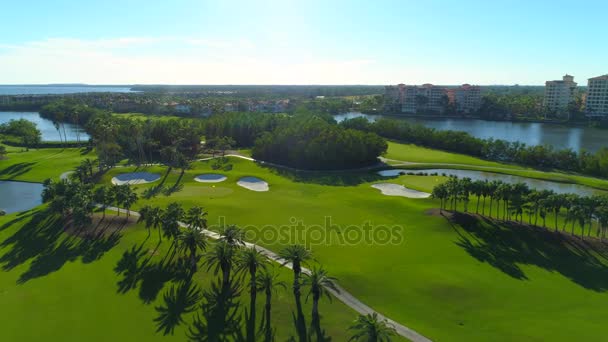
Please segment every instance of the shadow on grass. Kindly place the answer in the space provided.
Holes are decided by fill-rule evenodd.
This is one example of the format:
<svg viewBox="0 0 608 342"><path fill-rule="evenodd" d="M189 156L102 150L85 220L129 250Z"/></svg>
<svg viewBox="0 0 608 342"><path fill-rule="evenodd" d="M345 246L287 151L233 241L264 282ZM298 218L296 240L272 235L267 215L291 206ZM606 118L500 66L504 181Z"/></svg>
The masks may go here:
<svg viewBox="0 0 608 342"><path fill-rule="evenodd" d="M257 163L257 165L268 170L269 172L289 179L294 182L336 186L355 186L364 183L372 182L380 180L385 180L388 178L378 175L375 171L379 166L350 171L301 171L266 165L268 164Z"/></svg>
<svg viewBox="0 0 608 342"><path fill-rule="evenodd" d="M598 241L582 240L577 237L555 232L542 228L535 228L511 222L499 222L471 214L455 213L448 219L459 236L456 244L463 248L472 256L478 260L489 264L516 279L527 280L528 278L520 266L529 265L540 267L548 271L557 272L584 288L600 292L608 290L608 261L606 253L608 246Z"/></svg>
<svg viewBox="0 0 608 342"><path fill-rule="evenodd" d="M203 301L193 321L188 330L188 337L190 341L233 341L238 342L245 341L242 331L242 318L240 312L240 304L239 300L240 292L240 287L233 281L223 285L219 281L212 283L211 288L203 292Z"/></svg>
<svg viewBox="0 0 608 342"><path fill-rule="evenodd" d="M29 172L36 163L37 162L20 162L22 163L17 163L9 166L1 170L0 171L0 178L7 179L12 179L19 176Z"/></svg>
<svg viewBox="0 0 608 342"><path fill-rule="evenodd" d="M117 283L119 293L123 294L133 290L139 289L139 297L144 303L148 304L154 301L166 283L172 281L183 281L190 278L188 267L184 267L182 259L173 260L166 262L152 262L147 250L144 250L144 244L137 246L134 245L130 250L125 251L114 269L115 273L122 277Z"/></svg>
<svg viewBox="0 0 608 342"><path fill-rule="evenodd" d="M116 231L108 236L101 236L92 240L82 239L73 235L64 234L64 224L60 217L47 209L37 212L33 212L28 216L23 216L4 225L11 225L31 217L30 221L26 223L12 235L1 243L0 247L9 249L6 253L0 257L0 262L4 271L9 271L30 261L29 268L18 278L17 283L22 284L32 279L44 276L59 270L68 262L73 262L80 258L83 263L89 263L99 259L106 252L118 244L120 236Z"/></svg>
<svg viewBox="0 0 608 342"><path fill-rule="evenodd" d="M162 332L164 335L173 334L176 327L184 323L184 315L195 311L198 304L202 298L201 289L191 282L191 278L178 284L173 286L163 294L163 304L155 308L158 314L154 320L157 326L157 332Z"/></svg>

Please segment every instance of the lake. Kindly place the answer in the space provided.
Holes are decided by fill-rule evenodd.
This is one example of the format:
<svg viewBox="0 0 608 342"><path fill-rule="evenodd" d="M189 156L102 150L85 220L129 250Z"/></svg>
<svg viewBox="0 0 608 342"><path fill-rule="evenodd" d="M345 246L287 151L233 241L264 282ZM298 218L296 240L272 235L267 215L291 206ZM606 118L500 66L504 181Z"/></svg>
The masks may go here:
<svg viewBox="0 0 608 342"><path fill-rule="evenodd" d="M42 141L60 141L59 133L53 124L52 121L41 117L38 112L0 112L0 124L7 122L11 120L25 119L30 121L36 123L37 127L41 132L42 136ZM90 138L81 128L80 132L75 125L69 124L64 124L68 142L69 141L77 141L77 133L79 132L81 141L86 141ZM62 131L62 138L63 136L63 129Z"/></svg>
<svg viewBox="0 0 608 342"><path fill-rule="evenodd" d="M28 210L42 204L41 196L43 189L43 185L39 183L32 183L12 181L0 181L0 209L4 210L7 214L17 212Z"/></svg>
<svg viewBox="0 0 608 342"><path fill-rule="evenodd" d="M390 169L377 172L380 176L393 177L397 176L402 172L407 173L411 172L416 173L420 172L427 173L436 173L440 175L444 174L448 176L456 176L460 178L468 177L474 180L490 180L488 181L499 180L510 184L525 183L532 189L543 190L551 190L557 193L572 193L584 196L589 196L606 192L582 185L555 182L543 180L510 175L479 171L451 169L423 169L419 170L409 169Z"/></svg>
<svg viewBox="0 0 608 342"><path fill-rule="evenodd" d="M132 92L130 87L126 86L119 87L115 86L92 86L76 85L72 86L34 85L0 85L0 95L33 95L56 94L69 94L80 93L103 92Z"/></svg>
<svg viewBox="0 0 608 342"><path fill-rule="evenodd" d="M608 130L586 127L571 127L557 124L496 121L490 121L474 119L428 118L371 115L352 112L333 116L338 122L355 117L366 117L369 121L374 121L380 118L394 118L412 123L416 123L440 130L464 131L476 137L485 139L489 138L500 139L508 141L519 141L529 145L550 145L557 149L571 148L579 153L582 149L589 151L596 151L603 147L608 147Z"/></svg>

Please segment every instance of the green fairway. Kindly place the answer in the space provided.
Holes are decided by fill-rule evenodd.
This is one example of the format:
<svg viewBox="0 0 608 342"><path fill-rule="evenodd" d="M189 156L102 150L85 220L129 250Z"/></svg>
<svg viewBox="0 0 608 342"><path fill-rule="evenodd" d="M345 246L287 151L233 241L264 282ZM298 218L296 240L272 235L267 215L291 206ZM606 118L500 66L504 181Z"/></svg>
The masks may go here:
<svg viewBox="0 0 608 342"><path fill-rule="evenodd" d="M392 160L389 164L396 165L400 168L413 169L440 168L454 169L473 170L492 172L565 183L579 184L603 190L608 190L608 180L593 177L554 171L542 171L511 164L493 162L465 155L430 149L410 144L402 144L393 142L389 142L389 148L385 157ZM416 164L404 164L399 161L411 162Z"/></svg>
<svg viewBox="0 0 608 342"><path fill-rule="evenodd" d="M75 167L83 160L87 158L96 159L94 152L88 152L84 149L72 148L60 149L62 148L33 149L27 152L21 148L10 148L6 160L0 160L0 180L12 180L36 182L41 182L45 179L50 178L58 178L61 173L65 171L71 170Z"/></svg>
<svg viewBox="0 0 608 342"><path fill-rule="evenodd" d="M140 199L134 210L146 204L165 206L174 200L186 206L203 205L209 212L209 224L216 230L218 222L233 223L248 229L248 238L276 251L282 248L285 241L307 243L320 263L351 293L376 310L434 340L484 341L543 340L562 341L603 339L601 316L608 302L608 264L605 247L548 233L542 229L499 224L462 214L450 220L437 215L438 201L431 199L411 199L385 196L370 186L377 182L398 183L417 190L429 191L446 177L406 175L387 179L370 172L336 173L293 173L266 167L239 158L229 158L232 170L213 170L209 161L196 163L180 178L180 170L172 170L165 179L166 167L156 166L144 168L126 167L112 169L101 178L101 183L110 183L111 178L121 173L140 171L159 173L162 181L135 186L142 196L147 189L163 186L154 197ZM69 255L69 259L52 257L45 269L53 270L22 283L15 283L33 266L40 273L41 266L30 261L37 256L34 252L22 264L0 274L3 291L14 295L1 297L4 311L0 319L14 323L9 335L14 340L34 340L33 332L22 325L34 315L54 317L42 330L48 336L74 341L91 336L128 336L133 340L161 338L162 334L155 334L155 306L162 305L162 293L145 305L137 289L118 295L117 283L122 277L113 271L124 252L145 239L146 232L140 227L124 231L119 243L95 262L83 262L82 250ZM347 326L356 314L335 301L321 303L324 327L336 341L345 340ZM277 297L275 320L283 337L292 331L290 295L288 291ZM368 222L373 235L385 232L386 227L397 229L391 241L344 240L351 226L365 227ZM28 219L10 224L0 230L0 253L16 252L13 236ZM270 192L254 192L238 186L236 181L245 176L254 176L269 182ZM228 177L219 183L197 183L193 177L205 173L220 173ZM47 174L34 169L20 176L41 181ZM301 221L307 229L303 235L293 234L293 224ZM36 237L26 232L17 236L25 242ZM321 227L324 239L317 239L315 226ZM2 223L13 221L15 214L0 219ZM210 278L202 272L199 277L202 285ZM112 326L114 330L103 335L104 326ZM181 326L174 337L184 339ZM36 239L33 243L44 245L48 239ZM68 169L56 166L56 174ZM19 304L22 297L30 304ZM146 246L156 244L153 237Z"/></svg>
<svg viewBox="0 0 608 342"><path fill-rule="evenodd" d="M506 164L488 161L466 155L427 148L411 144L405 144L388 141L388 151L384 157L389 159L420 163L426 163L463 164L481 166L500 167L516 169L524 169L521 167L510 164Z"/></svg>
<svg viewBox="0 0 608 342"><path fill-rule="evenodd" d="M190 205L198 203L209 209L212 224L223 216L227 222L258 230L257 238L274 229L281 231L295 219L307 225L324 225L327 216L342 232L347 225L362 225L369 220L372 225L399 225L404 228L403 241L390 245L323 243L310 246L319 260L339 279L342 285L369 305L402 323L438 340L484 341L491 338L499 341L543 339L567 341L582 336L591 340L599 338L601 321L587 318L598 314L608 302L603 284L608 284L604 258L592 252L590 257L565 243L548 243L541 234L526 230L514 232L504 227L475 226L474 231L468 234L460 224L447 222L444 218L426 214L427 209L438 206L434 200L417 200L383 196L370 186L375 176L331 175L317 177L301 175L288 177L246 161L231 158L235 169L223 173L229 177L225 182L209 185L192 182L193 177L200 173L213 172L207 163L198 163L183 176L184 188L168 197L163 195L150 199L150 203L163 205L175 200ZM390 181L427 191L443 177L402 176ZM239 188L235 182L242 176L255 176L270 182L270 192L259 193ZM503 229L507 245L513 242L513 250L506 249L494 255L493 250L502 244L485 231ZM165 184L171 185L178 179L179 171L167 176ZM281 246L261 238L260 243L276 250ZM113 175L128 170L116 168L105 177L106 182ZM165 169L158 167L146 171L163 173ZM563 329L563 323L567 318L569 329ZM140 191L154 185L141 185ZM568 312L578 312L571 318Z"/></svg>

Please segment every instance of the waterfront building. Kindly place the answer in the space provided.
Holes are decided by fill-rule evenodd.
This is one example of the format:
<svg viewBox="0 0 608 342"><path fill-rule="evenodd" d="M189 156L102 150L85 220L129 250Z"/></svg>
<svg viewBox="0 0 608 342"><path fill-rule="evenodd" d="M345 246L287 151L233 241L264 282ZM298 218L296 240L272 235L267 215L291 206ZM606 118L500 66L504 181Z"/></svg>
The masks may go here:
<svg viewBox="0 0 608 342"><path fill-rule="evenodd" d="M567 111L569 105L574 99L577 83L573 81L574 77L570 75L564 75L561 80L546 81L543 106L550 111L557 112L563 112Z"/></svg>
<svg viewBox="0 0 608 342"><path fill-rule="evenodd" d="M596 77L588 79L587 96L586 95L585 107L586 107L585 111L588 116L604 117L608 116L608 74Z"/></svg>

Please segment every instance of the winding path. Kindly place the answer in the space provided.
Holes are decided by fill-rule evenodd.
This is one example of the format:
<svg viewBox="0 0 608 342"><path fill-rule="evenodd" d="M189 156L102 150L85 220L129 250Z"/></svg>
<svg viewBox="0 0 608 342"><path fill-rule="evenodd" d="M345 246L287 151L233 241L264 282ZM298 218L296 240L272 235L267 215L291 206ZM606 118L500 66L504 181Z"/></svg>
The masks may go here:
<svg viewBox="0 0 608 342"><path fill-rule="evenodd" d="M359 300L339 285L339 284L335 284L338 291L328 288L327 289L332 295L357 312L364 315L375 313L377 314L380 320L386 320L389 324L393 326L398 334L414 342L431 342L430 339L411 329L377 312L370 307ZM275 253L261 246L246 242L246 247L254 247L271 260L290 269L292 267L290 263L284 264L283 260ZM209 238L216 240L220 238L220 234L216 232L208 230L203 230L202 233ZM122 213L127 213L127 210L120 208L110 206L105 209L116 211ZM310 275L310 270L306 268L302 268L302 272ZM139 213L134 211L130 211L130 215L139 216ZM180 226L186 227L186 224L179 222ZM248 157L241 156L241 158L248 159Z"/></svg>

